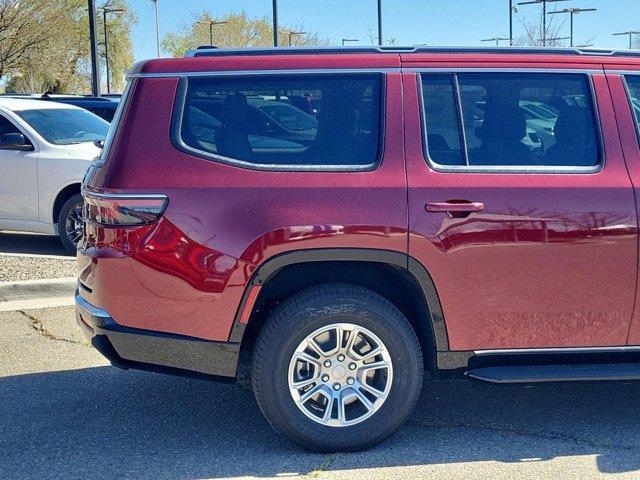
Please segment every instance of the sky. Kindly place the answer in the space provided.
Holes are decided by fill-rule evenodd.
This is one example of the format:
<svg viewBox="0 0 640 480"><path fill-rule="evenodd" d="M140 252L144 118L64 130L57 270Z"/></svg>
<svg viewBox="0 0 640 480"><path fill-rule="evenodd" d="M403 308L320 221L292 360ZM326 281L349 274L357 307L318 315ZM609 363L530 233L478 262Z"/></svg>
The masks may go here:
<svg viewBox="0 0 640 480"><path fill-rule="evenodd" d="M383 35L386 42L393 37L396 45L426 44L440 46L491 45L481 39L509 36L508 0L383 0ZM278 0L280 25L317 33L322 37L331 39L331 43L339 46L342 38L360 39L355 45L370 45L370 32L377 36L377 0ZM570 0L547 4L548 12L569 7L598 8L597 12L586 12L574 16L574 30L575 44L588 42L603 48L628 48L628 36L612 36L612 33L630 30L640 30L640 0ZM244 11L251 17L271 16L271 0L158 0L161 37L167 33L179 31L180 25L191 23L195 14L208 10L215 16ZM133 29L134 57L139 60L156 56L154 7L151 0L126 0L139 18ZM522 20L540 21L541 5L522 5L514 15L514 39L523 34ZM558 15L555 21L563 23L559 36L569 36L568 15Z"/></svg>

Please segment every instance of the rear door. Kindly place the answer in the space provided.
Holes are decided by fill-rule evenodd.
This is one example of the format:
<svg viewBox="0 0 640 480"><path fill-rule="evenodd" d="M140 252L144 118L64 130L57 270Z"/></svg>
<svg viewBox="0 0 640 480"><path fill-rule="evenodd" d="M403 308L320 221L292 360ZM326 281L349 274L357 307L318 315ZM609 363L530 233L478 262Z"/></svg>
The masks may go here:
<svg viewBox="0 0 640 480"><path fill-rule="evenodd" d="M621 66L617 68L607 68L607 78L611 91L618 124L618 128L628 169L634 189L637 205L640 200L640 147L639 143L640 133L640 71L631 71ZM640 345L640 308L635 308L628 339L628 345ZM640 296L640 292L636 292L636 296ZM637 214L640 216L640 209Z"/></svg>
<svg viewBox="0 0 640 480"><path fill-rule="evenodd" d="M633 191L624 163L609 89L603 71L463 70L417 70L404 74L409 205L409 252L431 272L441 301L451 350L610 346L626 344L634 301L637 269L637 224Z"/></svg>

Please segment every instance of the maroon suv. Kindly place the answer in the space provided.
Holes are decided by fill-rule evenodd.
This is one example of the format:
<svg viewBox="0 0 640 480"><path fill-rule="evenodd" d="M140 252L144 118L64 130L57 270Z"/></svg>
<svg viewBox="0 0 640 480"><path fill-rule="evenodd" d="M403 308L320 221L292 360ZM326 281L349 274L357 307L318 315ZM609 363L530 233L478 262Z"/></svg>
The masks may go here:
<svg viewBox="0 0 640 480"><path fill-rule="evenodd" d="M565 49L472 49L396 48L308 49L197 50L180 59L150 60L135 65L100 160L91 165L83 184L85 232L78 254L77 318L96 348L117 366L240 381L250 385L265 416L275 428L296 443L317 450L350 450L368 447L389 435L407 419L418 399L425 369L431 379L444 372L462 372L471 377L495 383L640 378L640 311L637 301L640 152L637 133L640 116L640 57L627 52Z"/></svg>

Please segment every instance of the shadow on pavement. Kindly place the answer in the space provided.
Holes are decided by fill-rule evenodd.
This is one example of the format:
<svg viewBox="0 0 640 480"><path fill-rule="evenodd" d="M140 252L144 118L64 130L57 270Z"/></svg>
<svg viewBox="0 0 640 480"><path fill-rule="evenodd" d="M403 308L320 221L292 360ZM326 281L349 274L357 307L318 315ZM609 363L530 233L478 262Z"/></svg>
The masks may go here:
<svg viewBox="0 0 640 480"><path fill-rule="evenodd" d="M0 253L34 254L45 255L61 255L73 257L66 252L57 236L43 235L23 233L10 233L2 232L0 235Z"/></svg>
<svg viewBox="0 0 640 480"><path fill-rule="evenodd" d="M124 372L111 367L94 368L0 378L0 471L3 477L70 478L69 473L81 478L191 478L238 476L271 476L310 472L322 463L329 472L347 469L485 461L511 462L538 461L564 456L595 455L600 472L629 472L640 468L640 424L637 412L640 384L625 383L497 387L466 381L437 382L426 387L415 413L399 434L369 451L339 456L327 464L326 456L304 452L282 439L267 426L250 392L238 386L132 371Z"/></svg>

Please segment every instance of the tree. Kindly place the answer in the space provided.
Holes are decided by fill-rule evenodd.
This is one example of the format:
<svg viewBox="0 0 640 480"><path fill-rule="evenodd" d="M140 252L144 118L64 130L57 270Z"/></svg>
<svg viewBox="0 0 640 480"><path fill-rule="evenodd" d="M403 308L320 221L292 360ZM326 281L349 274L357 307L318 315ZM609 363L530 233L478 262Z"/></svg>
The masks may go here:
<svg viewBox="0 0 640 480"><path fill-rule="evenodd" d="M220 17L214 17L210 12L206 11L196 15L195 14L192 23L180 25L179 33L170 33L164 36L161 43L162 49L173 56L182 56L185 51L195 48L200 45L209 45L211 42L208 22L227 22L213 26L213 44L218 47L250 47L271 46L273 41L272 23L269 17L249 18L244 11L238 14L230 14ZM305 30L303 26L291 28L282 25L279 29L279 45L289 45L290 38L293 45L298 46L329 45L328 39L322 39L317 34L311 33L300 35L289 36L289 32L301 31Z"/></svg>
<svg viewBox="0 0 640 480"><path fill-rule="evenodd" d="M41 8L35 13L38 25L32 25L27 33L30 42L12 62L4 61L0 49L0 76L8 77L6 91L23 92L88 93L90 89L90 49L88 27L87 0L31 0L27 2L14 0L14 14L21 18L34 15L32 6L39 2ZM107 22L110 67L113 91L124 89L124 75L133 61L130 26L136 21L135 17L127 7L125 0L108 0L98 8L122 8L125 12L109 14ZM99 39L99 54L103 66L105 57L103 37L104 27L100 10L98 10L96 25ZM7 30L7 37L14 39L19 32ZM0 39L2 39L2 10L0 6ZM106 80L104 72L101 79Z"/></svg>
<svg viewBox="0 0 640 480"><path fill-rule="evenodd" d="M524 18L519 22L521 23L524 33L521 37L514 39L514 45L523 46L543 46L543 29L542 22L538 23L531 22ZM547 18L546 26L545 45L548 46L563 46L563 41L557 37L560 37L559 33L564 22L559 23L555 21L556 15L552 15Z"/></svg>
<svg viewBox="0 0 640 480"><path fill-rule="evenodd" d="M52 38L59 37L58 32L64 28L67 19L55 14L67 6L67 0L31 0L26 2L19 0L0 0L0 78L21 67L24 61L24 57L33 54L35 50L48 44Z"/></svg>

